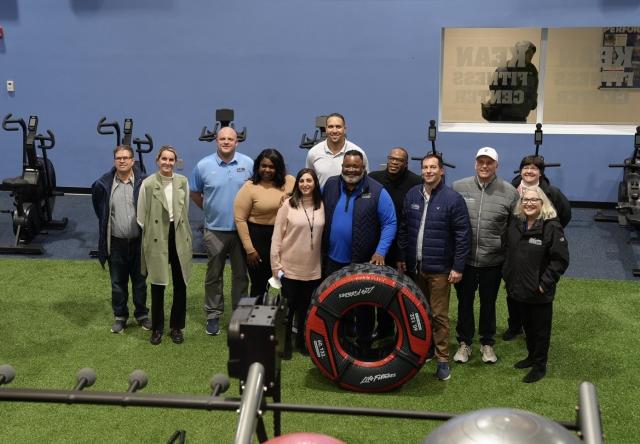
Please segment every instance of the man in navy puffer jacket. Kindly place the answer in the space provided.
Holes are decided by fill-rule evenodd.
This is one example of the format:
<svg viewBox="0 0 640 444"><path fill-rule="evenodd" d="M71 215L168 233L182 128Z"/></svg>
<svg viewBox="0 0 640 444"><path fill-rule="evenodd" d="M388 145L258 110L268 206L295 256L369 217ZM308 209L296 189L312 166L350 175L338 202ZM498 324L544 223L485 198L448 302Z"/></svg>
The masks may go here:
<svg viewBox="0 0 640 444"><path fill-rule="evenodd" d="M463 197L443 183L444 170L441 157L430 153L422 159L422 173L423 183L412 188L405 198L399 230L398 242L400 259L398 268L415 277L418 285L427 298L432 311L435 354L438 362L436 376L442 381L450 378L448 345L449 345L449 316L450 284L460 282L470 248L471 230L468 211Z"/></svg>

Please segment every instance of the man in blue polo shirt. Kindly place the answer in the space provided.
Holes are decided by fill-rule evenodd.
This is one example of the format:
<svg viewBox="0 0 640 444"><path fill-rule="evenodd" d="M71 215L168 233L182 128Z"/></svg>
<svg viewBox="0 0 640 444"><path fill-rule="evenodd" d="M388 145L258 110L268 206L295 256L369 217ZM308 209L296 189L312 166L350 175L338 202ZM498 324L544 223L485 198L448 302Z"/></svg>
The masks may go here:
<svg viewBox="0 0 640 444"><path fill-rule="evenodd" d="M384 266L386 255L395 237L397 224L394 204L389 194L380 183L368 177L365 170L363 154L357 150L350 150L345 153L342 166L342 174L328 179L323 189L323 199L325 211L325 226L323 234L325 276L351 263L370 263ZM371 342L375 318L371 306L356 310L356 324L359 344L366 347Z"/></svg>
<svg viewBox="0 0 640 444"><path fill-rule="evenodd" d="M216 138L217 151L199 161L189 179L190 197L198 207L204 210L205 218L205 227L203 239L208 256L208 260L205 281L204 309L207 316L206 334L215 335L220 334L219 319L224 311L223 274L227 256L229 256L232 272L232 309L236 308L240 299L248 295L248 281L245 254L235 226L233 215L233 203L239 189L252 174L253 162L248 156L235 152L238 143L236 131L230 127L220 129Z"/></svg>

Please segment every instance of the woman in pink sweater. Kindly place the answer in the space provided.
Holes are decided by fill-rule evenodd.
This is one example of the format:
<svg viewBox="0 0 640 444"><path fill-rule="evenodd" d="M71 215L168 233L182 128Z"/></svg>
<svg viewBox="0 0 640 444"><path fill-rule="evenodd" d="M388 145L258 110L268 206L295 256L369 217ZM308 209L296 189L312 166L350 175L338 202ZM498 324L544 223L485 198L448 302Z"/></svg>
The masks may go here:
<svg viewBox="0 0 640 444"><path fill-rule="evenodd" d="M302 354L308 354L304 344L304 335L306 315L313 293L321 282L321 243L324 224L324 212L318 178L312 169L305 168L298 173L292 196L282 205L277 213L271 246L271 265L273 276L281 279L283 296L287 299L289 306L289 315L286 341L291 344L291 332L295 313L297 332L295 346Z"/></svg>

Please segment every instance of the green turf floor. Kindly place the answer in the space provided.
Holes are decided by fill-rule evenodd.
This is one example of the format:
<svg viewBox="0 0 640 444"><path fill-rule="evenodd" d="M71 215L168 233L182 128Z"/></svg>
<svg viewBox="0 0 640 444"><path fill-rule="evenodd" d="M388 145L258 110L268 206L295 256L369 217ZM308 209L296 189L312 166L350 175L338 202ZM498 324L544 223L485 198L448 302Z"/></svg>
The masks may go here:
<svg viewBox="0 0 640 444"><path fill-rule="evenodd" d="M595 384L602 409L603 425L609 443L635 443L640 419L639 367L636 334L640 329L640 282L562 279L554 308L554 323L547 378L533 385L520 382L525 372L511 368L514 362L525 356L523 339L495 344L499 360L494 366L481 363L476 343L471 361L464 365L452 364L452 379L444 383L434 378L434 363L428 363L416 377L399 390L384 394L362 394L345 392L324 379L309 359L296 354L282 365L283 402L435 411L460 413L487 407L512 407L528 410L557 420L574 421L580 381L588 380ZM108 333L112 321L108 273L94 261L28 260L0 259L0 363L11 363L18 373L10 388L73 388L77 369L90 366L97 371L97 383L89 390L126 391L128 374L137 367L146 370L150 379L145 392L209 395L209 379L216 373L226 373L227 350L226 330L217 338L204 335L203 288L204 265L196 263L188 295L188 313L184 344L177 346L167 339L156 348L148 343L149 333L131 325L123 336ZM0 403L0 443L61 442L164 443L177 428L187 430L187 443L227 443L233 440L237 418L235 413L124 407L11 403ZM418 443L438 424L434 422L292 413L283 414L283 432L312 431L333 435L349 443ZM498 301L498 333L504 331L506 315L503 291ZM227 396L238 396L238 382L233 380ZM451 324L455 325L456 304L452 297ZM453 338L451 353L456 352ZM265 417L270 425L271 413ZM229 320L226 312L223 325Z"/></svg>

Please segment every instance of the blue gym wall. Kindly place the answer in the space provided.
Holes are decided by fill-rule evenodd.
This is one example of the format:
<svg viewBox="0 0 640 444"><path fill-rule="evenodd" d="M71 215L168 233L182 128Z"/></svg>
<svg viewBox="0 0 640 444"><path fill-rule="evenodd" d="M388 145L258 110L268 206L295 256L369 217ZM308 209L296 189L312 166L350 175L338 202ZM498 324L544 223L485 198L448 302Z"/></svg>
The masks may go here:
<svg viewBox="0 0 640 444"><path fill-rule="evenodd" d="M439 0L406 1L392 0L239 0L226 2L209 0L0 0L0 23L6 34L0 42L0 114L40 115L40 130L53 129L58 141L52 153L60 186L85 187L111 165L113 138L96 134L96 123L101 116L119 120L132 116L135 136L151 133L157 146L168 143L178 148L188 173L198 159L214 150L214 145L196 140L203 125L212 126L215 108L235 108L237 126L248 126L248 137L239 150L253 157L263 148L274 146L282 151L293 174L303 165L306 152L298 148L302 132L313 133L316 115L339 111L346 115L349 138L366 149L373 166L382 163L390 146L403 145L414 155L421 155L426 147L426 121L437 117L441 35L441 27L549 27L638 25L640 0L491 0L479 1ZM573 136L547 135L542 151L548 160L563 163L562 169L549 170L549 176L573 201L615 201L621 171L606 168L607 163L620 161L632 152L632 136ZM447 172L449 181L472 174L473 156L479 146L492 145L500 151L502 176L510 178L522 155L532 152L532 136L452 133L439 132L438 147L458 168ZM19 174L21 157L19 134L0 131L0 178ZM11 96L4 87L7 79L16 81L16 92Z"/></svg>

